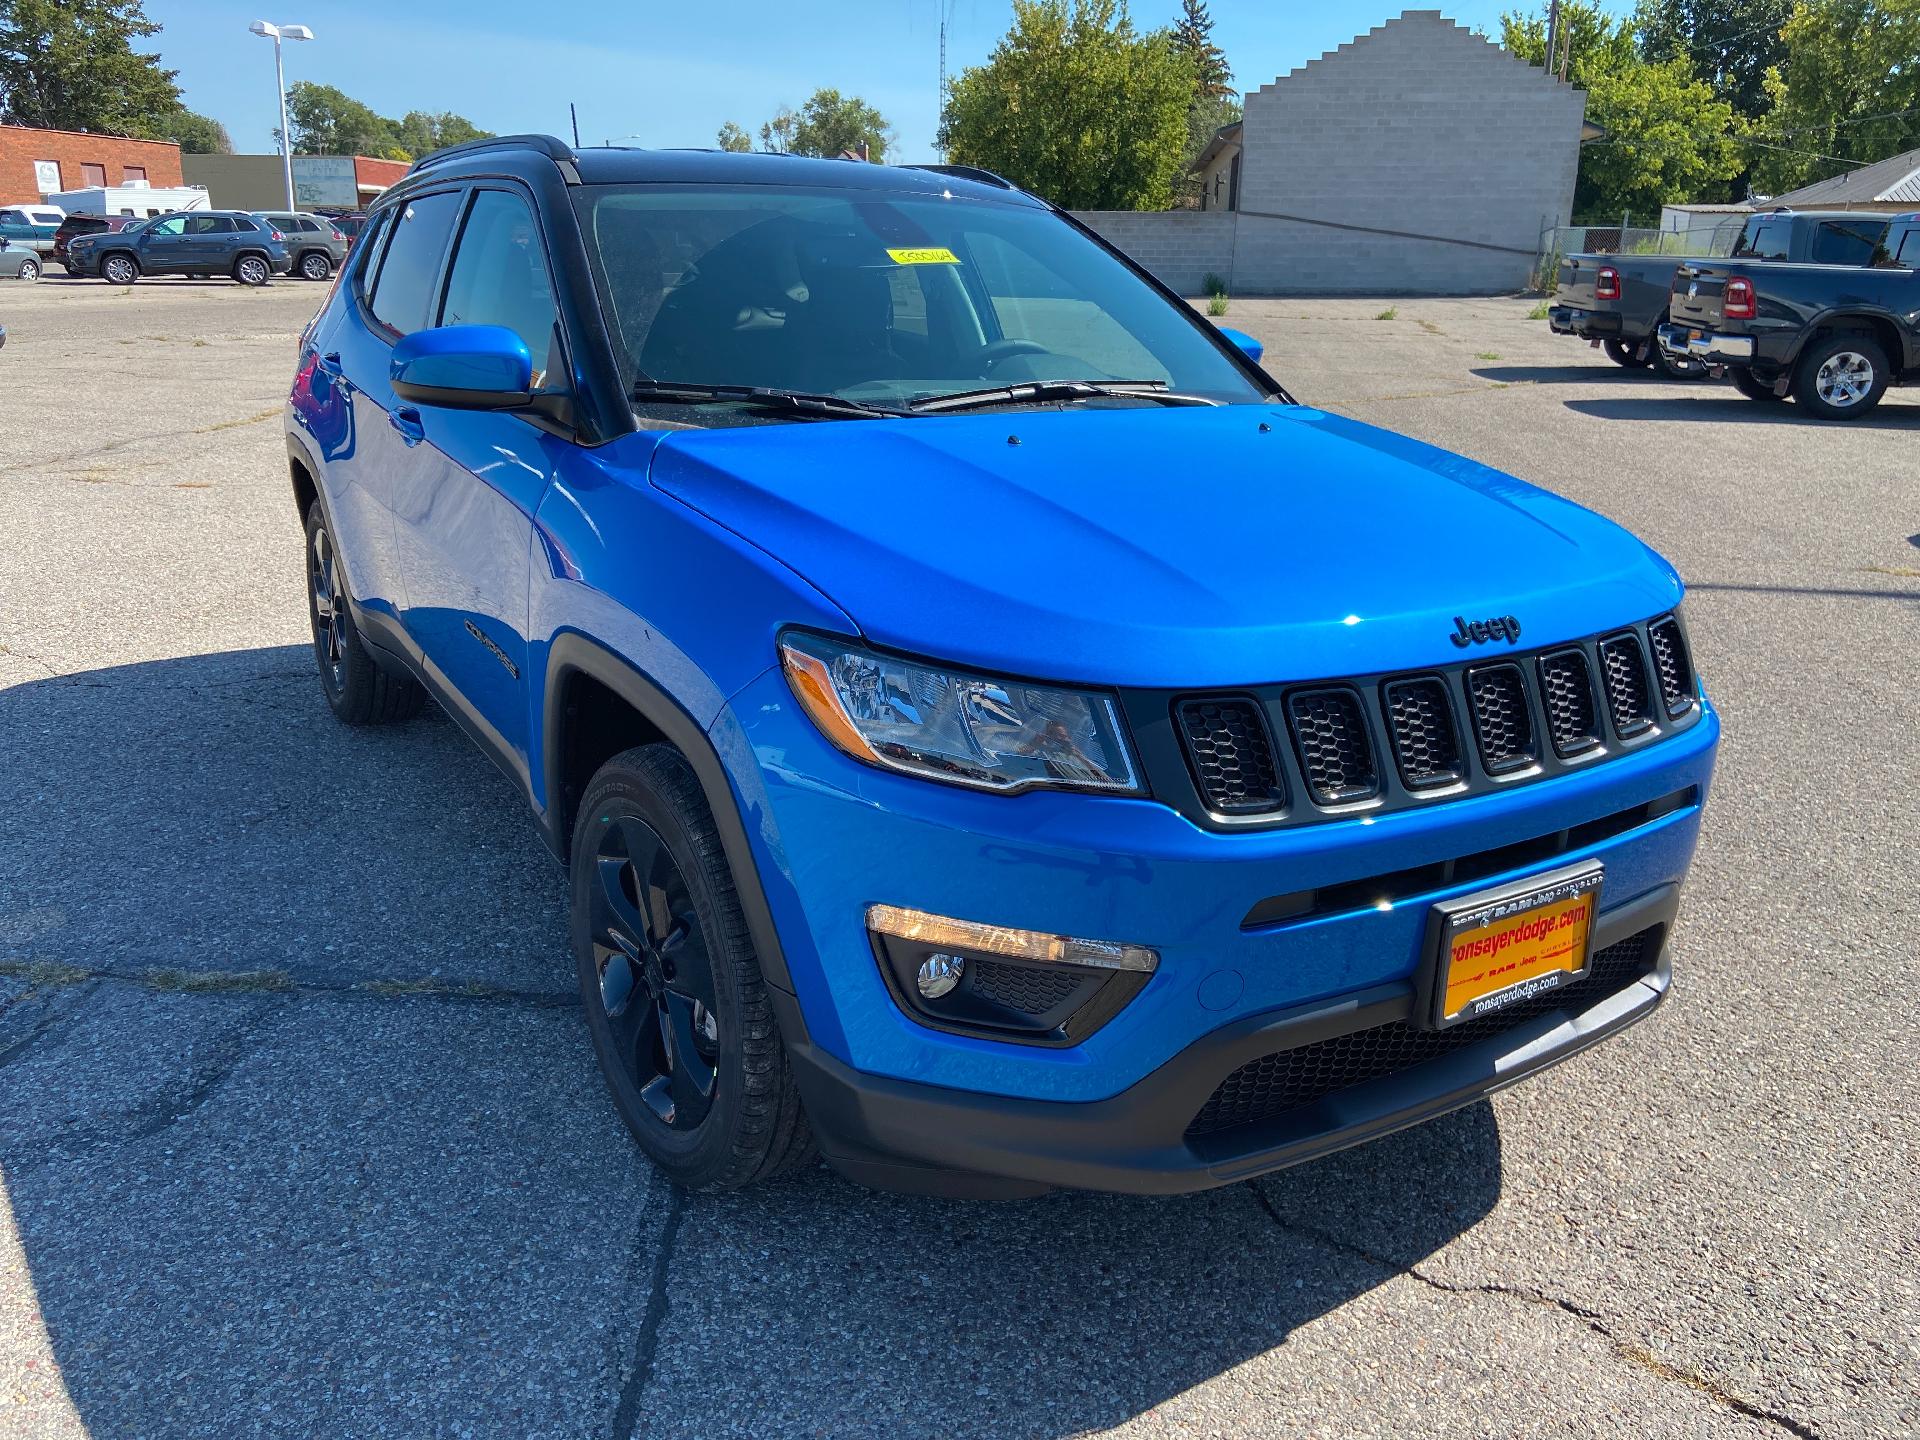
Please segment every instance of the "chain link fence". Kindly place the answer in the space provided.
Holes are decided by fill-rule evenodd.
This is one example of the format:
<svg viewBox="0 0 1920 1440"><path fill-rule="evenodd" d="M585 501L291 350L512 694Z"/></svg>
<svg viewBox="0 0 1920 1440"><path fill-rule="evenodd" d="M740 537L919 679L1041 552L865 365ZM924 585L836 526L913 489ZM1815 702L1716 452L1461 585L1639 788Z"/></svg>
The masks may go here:
<svg viewBox="0 0 1920 1440"><path fill-rule="evenodd" d="M1744 213L1718 217L1707 224L1703 216L1689 229L1668 229L1603 225L1549 227L1543 231L1535 273L1535 289L1549 293L1557 289L1561 258L1569 254L1660 255L1713 257L1729 255L1748 218Z"/></svg>

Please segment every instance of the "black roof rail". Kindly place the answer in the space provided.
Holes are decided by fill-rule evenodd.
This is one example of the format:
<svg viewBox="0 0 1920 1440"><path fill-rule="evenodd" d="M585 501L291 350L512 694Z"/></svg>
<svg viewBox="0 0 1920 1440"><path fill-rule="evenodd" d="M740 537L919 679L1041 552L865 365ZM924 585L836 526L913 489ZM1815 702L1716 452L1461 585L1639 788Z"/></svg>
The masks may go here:
<svg viewBox="0 0 1920 1440"><path fill-rule="evenodd" d="M545 155L557 163L570 164L577 160L574 151L561 140L547 134L520 134L505 136L495 136L454 144L431 152L414 163L416 171L452 158L500 149L532 150Z"/></svg>
<svg viewBox="0 0 1920 1440"><path fill-rule="evenodd" d="M1019 190L1018 186L999 175L983 168L959 164L921 164L904 166L899 168L932 172L986 184L1008 190Z"/></svg>

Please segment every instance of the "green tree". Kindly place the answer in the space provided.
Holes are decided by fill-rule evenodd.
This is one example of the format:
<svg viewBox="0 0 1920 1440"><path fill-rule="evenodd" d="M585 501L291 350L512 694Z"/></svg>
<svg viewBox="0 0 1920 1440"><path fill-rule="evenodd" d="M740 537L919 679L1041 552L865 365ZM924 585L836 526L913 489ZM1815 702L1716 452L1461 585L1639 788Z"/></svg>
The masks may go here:
<svg viewBox="0 0 1920 1440"><path fill-rule="evenodd" d="M773 117L760 127L760 139L765 150L774 153L787 153L793 150L793 142L799 119L789 107L782 105L776 111Z"/></svg>
<svg viewBox="0 0 1920 1440"><path fill-rule="evenodd" d="M1188 118L1196 77L1169 32L1139 33L1119 0L1014 0L1014 23L983 66L969 68L952 82L941 129L941 147L956 162L987 167L1065 207L1083 209L1165 209L1173 199L1187 144Z"/></svg>
<svg viewBox="0 0 1920 1440"><path fill-rule="evenodd" d="M1656 224L1661 204L1718 199L1747 163L1739 140L1746 123L1699 78L1683 56L1650 63L1642 57L1631 19L1616 19L1585 0L1574 0L1561 6L1562 22L1571 26L1570 82L1587 91L1586 116L1606 131L1605 138L1582 146L1573 210L1576 223L1607 223L1628 215L1644 225ZM1509 13L1502 18L1503 43L1509 51L1536 64L1545 64L1546 16Z"/></svg>
<svg viewBox="0 0 1920 1440"><path fill-rule="evenodd" d="M862 144L867 145L871 162L883 163L885 151L893 138L892 126L878 110L856 96L842 96L837 89L825 88L817 89L799 110L788 149L796 154L831 158L846 152L857 152Z"/></svg>
<svg viewBox="0 0 1920 1440"><path fill-rule="evenodd" d="M158 138L170 140L179 145L184 154L233 154L233 144L230 134L221 122L181 107L159 121L156 127Z"/></svg>
<svg viewBox="0 0 1920 1440"><path fill-rule="evenodd" d="M735 122L727 121L721 125L717 134L718 149L729 152L749 152L752 148L751 137Z"/></svg>
<svg viewBox="0 0 1920 1440"><path fill-rule="evenodd" d="M400 144L393 124L365 105L332 86L298 80L287 88L287 109L294 153L380 156Z"/></svg>
<svg viewBox="0 0 1920 1440"><path fill-rule="evenodd" d="M1172 32L1175 46L1186 58L1194 76L1196 98L1200 100L1225 98L1237 93L1230 84L1233 74L1223 50L1212 42L1213 22L1204 0L1183 0L1183 13Z"/></svg>
<svg viewBox="0 0 1920 1440"><path fill-rule="evenodd" d="M157 56L135 52L133 42L154 35L161 27L146 18L140 0L0 0L0 122L160 139L163 124L180 109L174 71L161 68Z"/></svg>
<svg viewBox="0 0 1920 1440"><path fill-rule="evenodd" d="M1793 0L1640 0L1634 21L1642 57L1655 62L1682 56L1688 60L1694 74L1708 82L1716 95L1749 120L1759 119L1771 103L1764 84L1767 71L1781 62L1786 50L1779 32L1794 8Z"/></svg>
<svg viewBox="0 0 1920 1440"><path fill-rule="evenodd" d="M1850 169L1846 162L1870 162L1920 147L1920 0L1821 0L1796 5L1782 32L1784 57L1765 79L1772 105L1761 138L1776 149L1761 151L1755 159L1756 187L1772 195Z"/></svg>
<svg viewBox="0 0 1920 1440"><path fill-rule="evenodd" d="M409 111L399 122L389 122L397 148L406 152L405 158L417 159L433 151L447 146L490 137L492 133L481 130L464 117L450 112Z"/></svg>

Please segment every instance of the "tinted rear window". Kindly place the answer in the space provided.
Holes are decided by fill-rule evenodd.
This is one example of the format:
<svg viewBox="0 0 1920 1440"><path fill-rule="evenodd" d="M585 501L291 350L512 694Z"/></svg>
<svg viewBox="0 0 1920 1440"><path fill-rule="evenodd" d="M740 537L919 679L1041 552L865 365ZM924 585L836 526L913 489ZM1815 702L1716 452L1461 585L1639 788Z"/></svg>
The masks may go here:
<svg viewBox="0 0 1920 1440"><path fill-rule="evenodd" d="M445 192L416 198L405 206L392 230L369 303L375 318L404 336L426 326L460 196L458 192Z"/></svg>
<svg viewBox="0 0 1920 1440"><path fill-rule="evenodd" d="M1783 220L1757 220L1750 222L1732 252L1733 257L1769 260L1788 260L1790 230L1790 222Z"/></svg>
<svg viewBox="0 0 1920 1440"><path fill-rule="evenodd" d="M1820 224L1816 232L1810 257L1812 263L1854 266L1867 266L1875 263L1878 252L1887 232L1888 223L1884 221L1875 222L1864 219L1857 221L1827 221Z"/></svg>

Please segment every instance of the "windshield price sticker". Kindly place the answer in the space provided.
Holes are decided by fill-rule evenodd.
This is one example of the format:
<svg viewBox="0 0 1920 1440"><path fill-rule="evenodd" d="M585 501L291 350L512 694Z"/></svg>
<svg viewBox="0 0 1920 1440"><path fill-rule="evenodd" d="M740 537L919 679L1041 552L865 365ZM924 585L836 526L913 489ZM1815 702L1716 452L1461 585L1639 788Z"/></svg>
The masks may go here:
<svg viewBox="0 0 1920 1440"><path fill-rule="evenodd" d="M959 259L950 249L942 247L922 247L918 248L890 248L885 252L898 265L959 264Z"/></svg>

